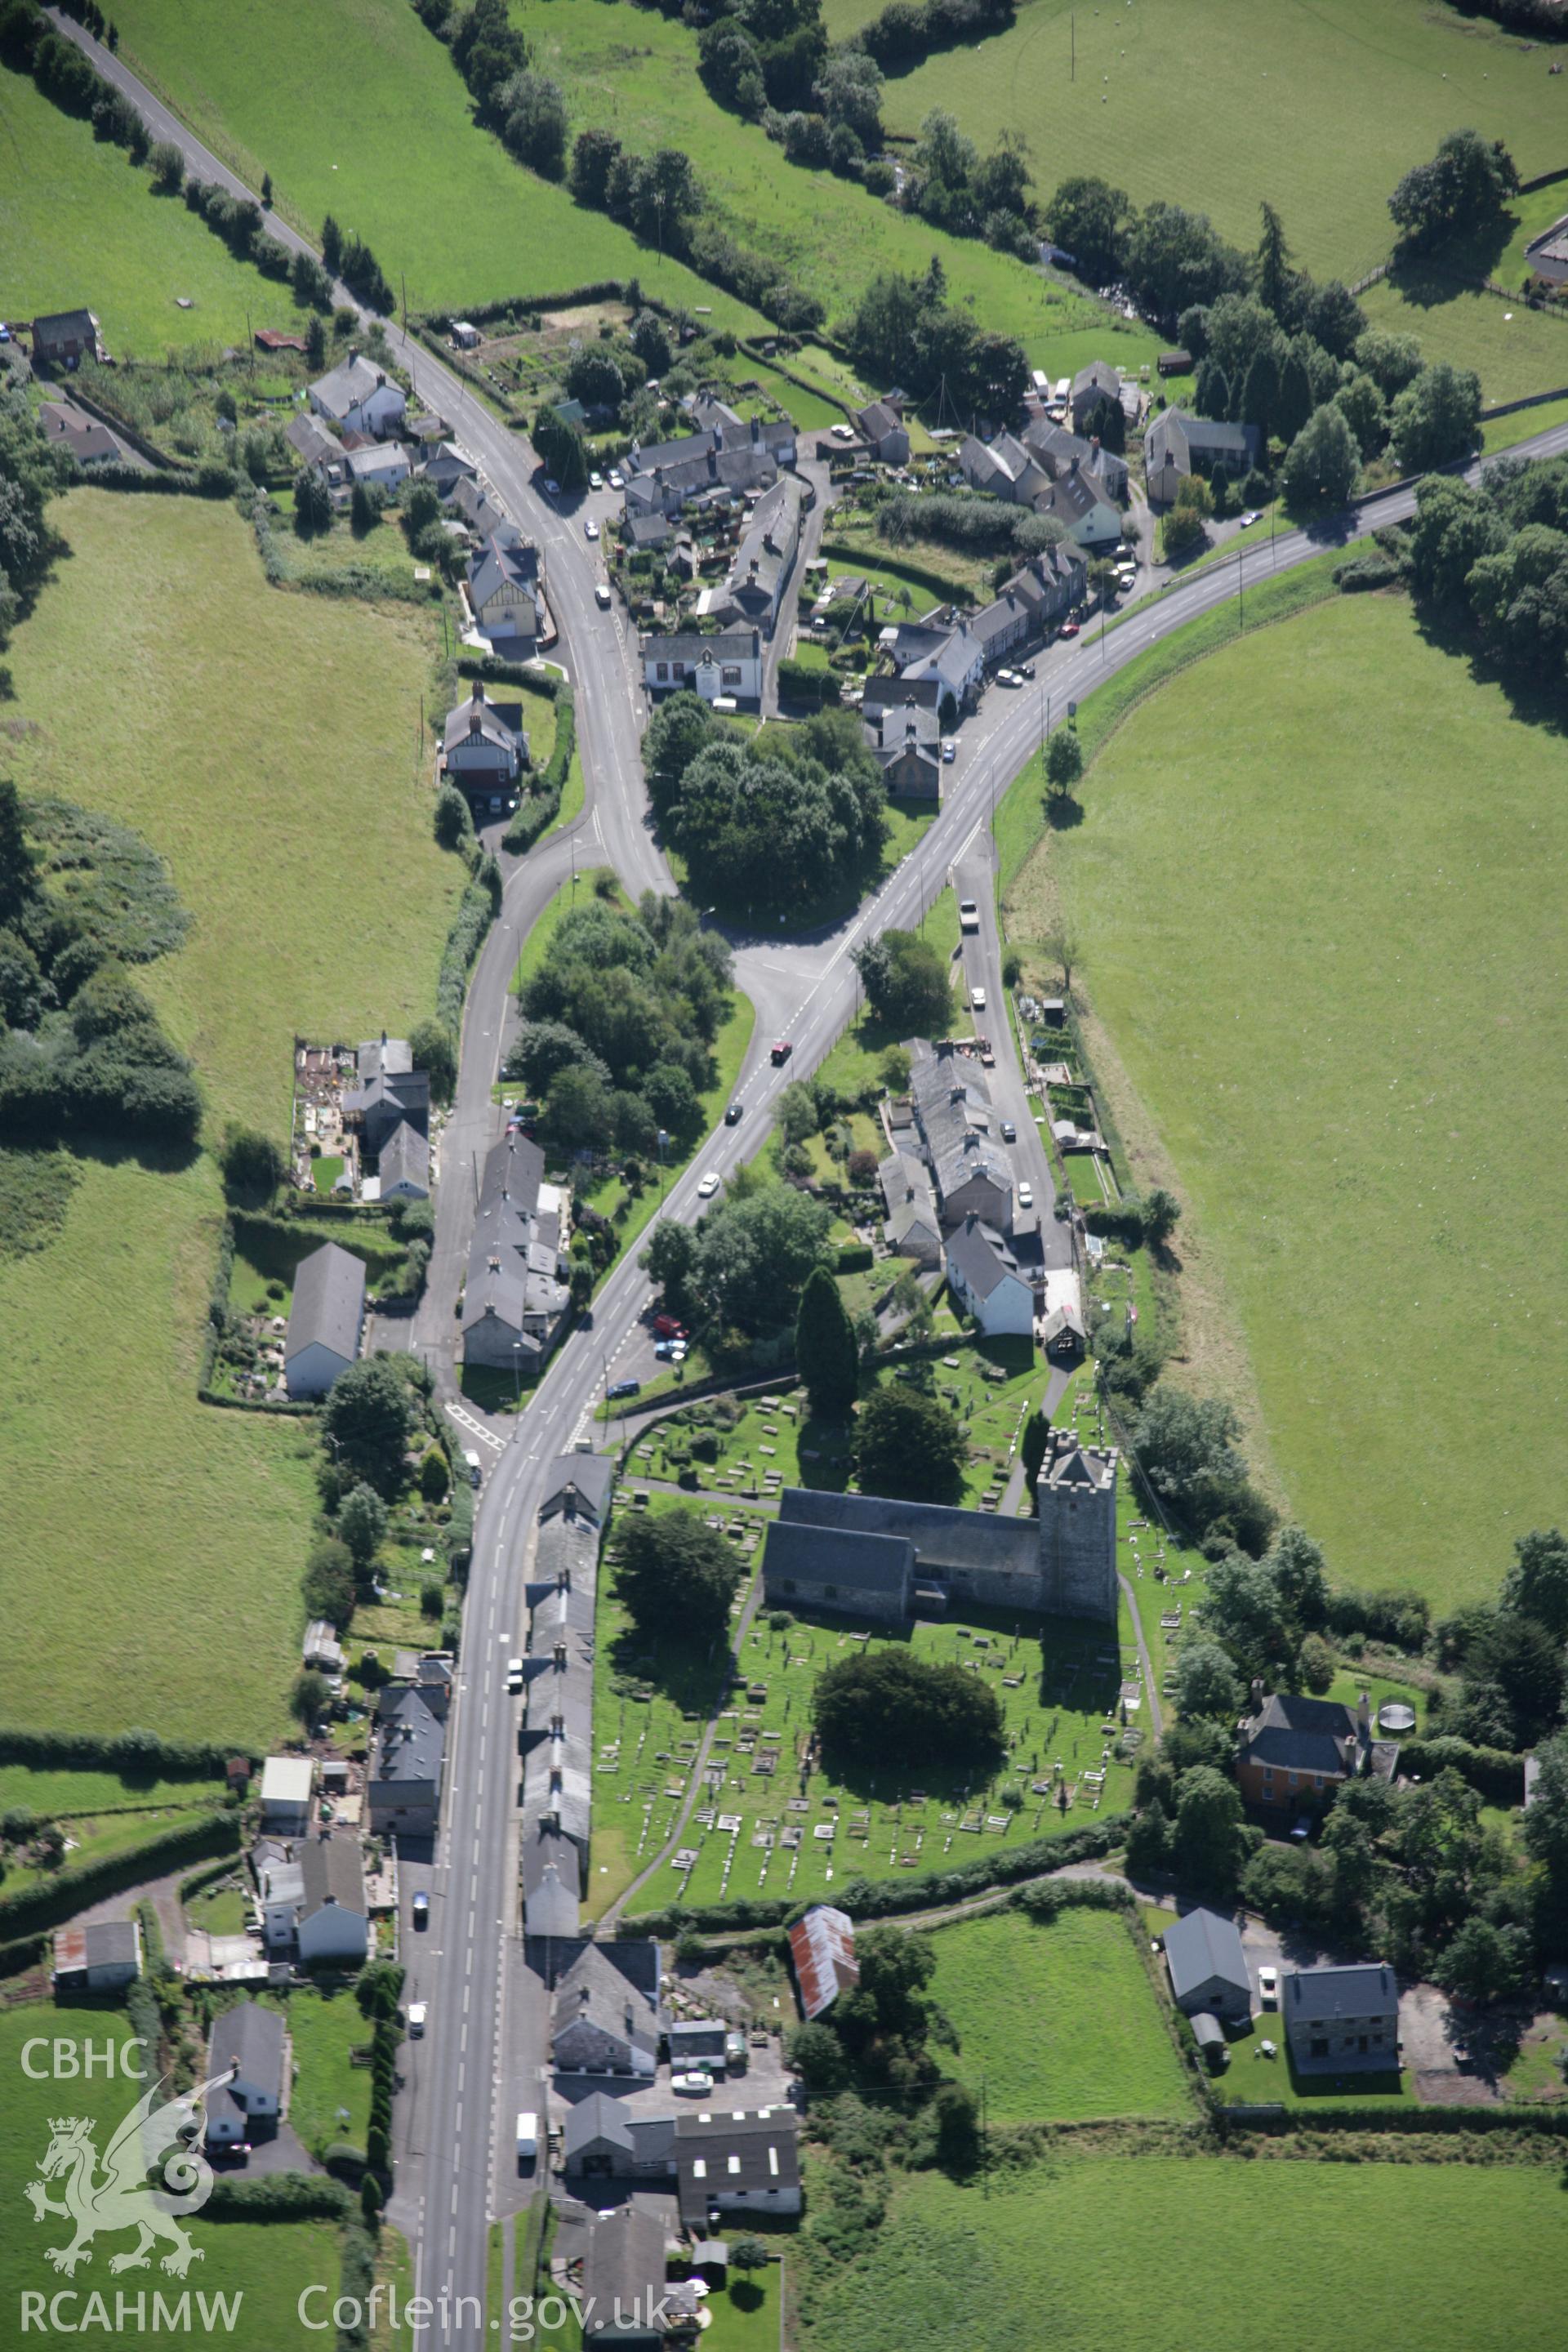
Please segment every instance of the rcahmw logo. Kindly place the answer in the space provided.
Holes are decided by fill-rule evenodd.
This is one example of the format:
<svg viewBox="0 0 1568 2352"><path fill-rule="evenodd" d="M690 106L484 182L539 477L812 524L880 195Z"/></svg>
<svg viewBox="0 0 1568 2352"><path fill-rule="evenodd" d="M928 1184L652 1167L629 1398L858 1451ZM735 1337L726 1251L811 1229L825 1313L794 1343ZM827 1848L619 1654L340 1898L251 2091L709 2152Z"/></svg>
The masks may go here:
<svg viewBox="0 0 1568 2352"><path fill-rule="evenodd" d="M159 2268L179 2281L204 2254L181 2222L202 2209L213 2188L213 2174L198 2146L205 2095L224 2074L175 2097L163 2098L163 2081L149 2086L114 2131L100 2158L92 2118L67 2114L50 2117L48 2143L25 2191L36 2224L70 2223L69 2238L43 2249L44 2260L69 2278L92 2260L95 2238L133 2230L136 2242L107 2262L110 2275L151 2267L154 2247L163 2247ZM194 2305L196 2324L205 2336L236 2326L244 2294L118 2289L110 2293L75 2289L21 2293L21 2332L191 2332ZM32 2080L89 2078L99 2073L142 2075L140 2043L97 2045L37 2037L24 2044L20 2062Z"/></svg>

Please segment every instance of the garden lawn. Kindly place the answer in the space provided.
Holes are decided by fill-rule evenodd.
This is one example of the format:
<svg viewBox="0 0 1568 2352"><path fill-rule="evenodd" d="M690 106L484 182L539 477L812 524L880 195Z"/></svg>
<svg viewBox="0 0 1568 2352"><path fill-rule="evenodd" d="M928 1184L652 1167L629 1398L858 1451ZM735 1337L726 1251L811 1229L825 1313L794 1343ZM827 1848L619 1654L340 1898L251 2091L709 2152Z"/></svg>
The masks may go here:
<svg viewBox="0 0 1568 2352"><path fill-rule="evenodd" d="M79 1868L128 1853L175 1829L188 1824L188 1809L158 1808L141 1811L113 1811L101 1815L75 1816L61 1824L69 1843L64 1861L68 1867ZM5 1885L8 1894L51 1882L56 1874L50 1868L36 1864L15 1864L6 1870Z"/></svg>
<svg viewBox="0 0 1568 2352"><path fill-rule="evenodd" d="M200 1778L136 1778L110 1770L39 1768L8 1761L0 1765L0 1812L26 1808L43 1820L161 1808L181 1809L219 1802L226 1792L223 1780Z"/></svg>
<svg viewBox="0 0 1568 2352"><path fill-rule="evenodd" d="M371 2029L349 1990L331 1993L295 1990L284 1997L268 1997L286 2014L294 2065L289 2120L300 2138L318 2158L334 2142L344 2141L363 2148L370 2116L371 2067L351 2064L352 2050L370 2047Z"/></svg>
<svg viewBox="0 0 1568 2352"><path fill-rule="evenodd" d="M1506 140L1525 178L1563 164L1568 136L1568 101L1561 80L1547 76L1545 52L1484 21L1417 0L1291 0L1258 12L1237 0L1137 0L1137 5L1086 9L1068 0L1024 0L1012 30L931 58L886 86L881 112L890 131L914 133L931 108L947 108L984 150L1006 129L1027 139L1042 197L1072 173L1107 176L1142 205L1161 198L1208 213L1224 236L1250 250L1258 241L1260 196L1276 205L1299 260L1318 275L1352 280L1385 257L1394 240L1386 198L1405 169L1430 157L1444 134L1464 125ZM835 38L865 18L864 0L828 0L824 15Z"/></svg>
<svg viewBox="0 0 1568 2352"><path fill-rule="evenodd" d="M1550 1208L1558 1144L1554 1096L1540 1080L1568 1054L1560 908L1568 831L1558 740L1513 713L1504 691L1424 639L1401 597L1337 599L1237 643L1173 679L1107 742L1082 785L1083 824L1047 840L1012 893L1026 933L1054 882L1080 936L1088 992L1181 1173L1189 1206L1246 1334L1269 1444L1296 1515L1323 1544L1340 1580L1417 1586L1440 1608L1495 1589L1517 1535L1558 1515L1565 1286ZM1500 1463L1498 1478L1477 1478L1478 1459Z"/></svg>
<svg viewBox="0 0 1568 2352"><path fill-rule="evenodd" d="M816 2351L902 2352L916 2328L923 2352L1005 2352L1018 2341L1018 2313L1028 2312L1030 2340L1077 2352L1144 2340L1156 2315L1161 2336L1215 2352L1299 2352L1306 2310L1313 2343L1397 2343L1405 2352L1469 2352L1493 2336L1500 2312L1512 2352L1555 2352L1568 2279L1568 2228L1556 2167L1245 2162L1142 2153L1134 2158L1068 2156L1015 2177L991 2178L988 2196L932 2172L900 2175L886 2221L864 2237L861 2258L837 2268L800 2240L805 2345Z"/></svg>
<svg viewBox="0 0 1568 2352"><path fill-rule="evenodd" d="M736 2271L729 2274L726 2284L712 2291L705 2306L712 2323L702 2337L704 2352L777 2352L782 2340L781 2301L784 2284L783 2263L770 2263L765 2270L746 2273Z"/></svg>
<svg viewBox="0 0 1568 2352"><path fill-rule="evenodd" d="M55 2214L36 2224L23 2204L23 2191L49 2145L51 2118L63 2113L89 2118L99 2156L142 2094L140 2080L121 2074L34 2080L22 2066L22 2044L35 2036L119 2046L131 2037L122 2015L113 2011L56 2010L50 2003L27 2003L0 2013L0 2074L6 2095L0 2105L0 2203L15 2220L0 2235L0 2306L20 2315L23 2293L45 2296L74 2289L78 2301L62 2306L62 2319L73 2327L91 2327L86 2297L95 2289L105 2297L111 2329L117 2292L146 2294L150 2319L154 2289L171 2302L191 2291L191 2341L217 2340L237 2352L280 2352L283 2347L320 2340L300 2330L298 2299L308 2285L326 2288L317 2306L329 2312L340 2276L339 2232L327 2222L218 2222L199 2215L187 2225L202 2257L181 2284L156 2268L112 2280L107 2268L111 2258L132 2249L131 2235L105 2235L94 2248L90 2265L68 2282L47 2263L45 2251L68 2242L70 2223ZM204 2336L196 2300L224 2295L239 2305L232 2330L216 2322ZM58 2181L45 2185L56 2202L61 2195Z"/></svg>
<svg viewBox="0 0 1568 2352"><path fill-rule="evenodd" d="M148 1727L169 1738L223 1739L263 1751L284 1732L286 1691L299 1663L300 1583L314 1497L306 1426L202 1406L195 1393L223 1206L214 1167L205 1158L180 1171L146 1167L132 1158L83 1160L61 1234L48 1248L0 1265L0 1323L10 1336L0 1359L0 1486L7 1495L7 1630L21 1668L12 1674L6 1716L28 1727Z"/></svg>
<svg viewBox="0 0 1568 2352"><path fill-rule="evenodd" d="M119 16L121 58L177 107L203 141L254 188L269 169L279 209L314 238L326 213L365 237L411 312L563 293L592 281L637 277L669 305L711 305L713 325L760 329L758 314L638 242L605 215L578 207L565 190L528 173L472 121L471 101L450 55L403 0L240 0L221 9L192 11L184 0L132 0Z"/></svg>
<svg viewBox="0 0 1568 2352"><path fill-rule="evenodd" d="M192 924L184 947L138 973L181 1046L195 1057L209 1104L208 1134L238 1117L286 1134L295 1035L335 1037L400 1032L432 1012L437 970L463 871L431 838L428 767L417 759L419 694L428 684L436 638L417 612L279 592L267 584L248 527L229 505L79 489L51 508L50 520L70 549L11 645L18 728L9 763L22 790L57 793L136 826L165 857Z"/></svg>
<svg viewBox="0 0 1568 2352"><path fill-rule="evenodd" d="M30 78L0 68L0 250L5 254L5 314L15 320L82 303L96 311L106 348L114 357L161 360L171 347L249 342L247 325L303 331L289 289L239 260L176 198L153 195L147 173L132 164L123 148L95 140L89 122L67 115L39 93Z"/></svg>
<svg viewBox="0 0 1568 2352"><path fill-rule="evenodd" d="M1114 1913L1068 1908L1053 1924L1037 1924L1021 1910L1005 1909L943 1927L931 1936L938 1968L930 1992L958 2031L961 2050L943 2064L977 2093L984 2090L987 2116L994 2124L1183 2116L1193 2112L1193 2097L1126 1924Z"/></svg>

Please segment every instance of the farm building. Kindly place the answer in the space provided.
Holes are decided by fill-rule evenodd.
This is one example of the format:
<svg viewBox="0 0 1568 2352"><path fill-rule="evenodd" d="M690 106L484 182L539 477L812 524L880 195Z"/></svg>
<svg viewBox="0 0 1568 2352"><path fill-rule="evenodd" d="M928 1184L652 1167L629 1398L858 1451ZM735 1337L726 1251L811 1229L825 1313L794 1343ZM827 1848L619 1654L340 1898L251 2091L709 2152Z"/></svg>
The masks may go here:
<svg viewBox="0 0 1568 2352"><path fill-rule="evenodd" d="M1163 1940L1173 1997L1179 2008L1190 2017L1204 2011L1224 2018L1246 2019L1251 2012L1251 1987L1239 1930L1232 1920L1201 1906L1189 1912L1166 1929Z"/></svg>
<svg viewBox="0 0 1568 2352"><path fill-rule="evenodd" d="M286 1838L303 1836L308 1830L314 1778L314 1761L310 1756L277 1756L268 1757L263 1767L260 1791L261 1811L260 1826L265 1832Z"/></svg>
<svg viewBox="0 0 1568 2352"><path fill-rule="evenodd" d="M828 1905L816 1905L789 1930L790 1948L803 2010L807 2021L816 2019L829 2008L840 1993L853 1989L860 1980L855 1955L854 1925L848 1915Z"/></svg>
<svg viewBox="0 0 1568 2352"><path fill-rule="evenodd" d="M55 1936L53 1981L57 1989L115 1990L129 1984L141 1974L141 1934L134 1919L61 1927Z"/></svg>

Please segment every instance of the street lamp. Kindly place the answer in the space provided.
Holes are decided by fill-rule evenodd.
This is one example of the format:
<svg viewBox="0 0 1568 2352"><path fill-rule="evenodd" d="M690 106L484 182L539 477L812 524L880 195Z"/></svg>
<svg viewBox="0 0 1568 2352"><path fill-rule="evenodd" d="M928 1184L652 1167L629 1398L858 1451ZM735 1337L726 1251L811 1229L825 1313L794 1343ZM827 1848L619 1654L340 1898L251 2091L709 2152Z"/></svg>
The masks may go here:
<svg viewBox="0 0 1568 2352"><path fill-rule="evenodd" d="M668 1131L662 1129L658 1129L657 1140L660 1171L660 1209L662 1213L665 1198L665 1155L669 1139Z"/></svg>
<svg viewBox="0 0 1568 2352"><path fill-rule="evenodd" d="M522 1342L519 1340L512 1343L512 1350L514 1360L514 1411L521 1412L521 1358L522 1351Z"/></svg>

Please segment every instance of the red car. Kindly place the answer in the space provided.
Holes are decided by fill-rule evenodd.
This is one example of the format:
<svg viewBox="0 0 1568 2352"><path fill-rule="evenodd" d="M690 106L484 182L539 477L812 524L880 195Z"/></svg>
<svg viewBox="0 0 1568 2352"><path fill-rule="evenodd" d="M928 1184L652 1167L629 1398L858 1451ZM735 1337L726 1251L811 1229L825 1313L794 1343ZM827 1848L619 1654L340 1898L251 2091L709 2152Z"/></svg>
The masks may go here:
<svg viewBox="0 0 1568 2352"><path fill-rule="evenodd" d="M676 1318L662 1313L654 1317L653 1328L657 1337L664 1339L684 1339L688 1336L685 1328Z"/></svg>
<svg viewBox="0 0 1568 2352"><path fill-rule="evenodd" d="M1063 640L1070 640L1075 638L1080 634L1079 624L1069 621L1063 625L1058 632L1058 637Z"/></svg>
<svg viewBox="0 0 1568 2352"><path fill-rule="evenodd" d="M771 1060L773 1066L782 1066L793 1054L793 1045L790 1040L776 1041L772 1048Z"/></svg>

